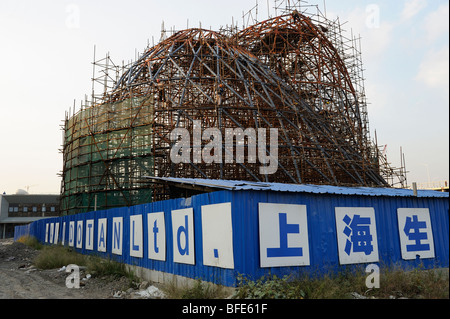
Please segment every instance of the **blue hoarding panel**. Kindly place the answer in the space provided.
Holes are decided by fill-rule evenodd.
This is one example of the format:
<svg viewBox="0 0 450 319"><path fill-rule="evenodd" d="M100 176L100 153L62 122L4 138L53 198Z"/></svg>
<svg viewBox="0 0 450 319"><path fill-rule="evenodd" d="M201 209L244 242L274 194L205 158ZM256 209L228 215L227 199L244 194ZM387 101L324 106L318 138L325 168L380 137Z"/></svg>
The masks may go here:
<svg viewBox="0 0 450 319"><path fill-rule="evenodd" d="M449 203L447 197L375 196L251 190L233 191L226 190L197 195L187 199L176 199L134 206L41 220L35 222L26 227L16 228L18 237L28 233L48 244L63 243L84 254L93 254L125 263L166 273L232 286L236 285L238 275L245 275L253 280L269 274L280 276L296 274L321 275L375 262L381 266L395 264L405 268L417 267L420 263L425 268L449 266Z"/></svg>
<svg viewBox="0 0 450 319"><path fill-rule="evenodd" d="M236 270L243 274L249 274L253 280L265 275L270 274L281 276L288 274L300 274L306 272L310 274L321 274L338 271L347 268L340 263L339 255L335 215L336 207L351 208L373 208L375 215L379 262L382 266L395 264L405 268L415 267L421 264L424 268L439 267L448 267L449 262L448 217L448 199L388 198L384 197L340 196L305 194L301 196L278 192L234 192L233 202L244 203L234 215L237 225L235 243L244 243L244 246L238 246L234 253L239 257ZM257 204L262 202L302 205L307 206L310 256L310 266L261 268L259 264L260 255L258 237L259 229L254 221L258 218L257 213ZM436 258L431 258L409 261L402 259L400 244L397 212L398 208L428 208L430 215L433 232L434 246Z"/></svg>

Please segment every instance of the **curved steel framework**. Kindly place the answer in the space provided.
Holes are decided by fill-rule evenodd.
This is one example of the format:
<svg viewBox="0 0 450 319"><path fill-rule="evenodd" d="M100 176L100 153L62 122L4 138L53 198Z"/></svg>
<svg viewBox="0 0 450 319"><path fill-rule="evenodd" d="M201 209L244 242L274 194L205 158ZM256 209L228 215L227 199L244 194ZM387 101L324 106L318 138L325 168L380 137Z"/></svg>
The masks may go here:
<svg viewBox="0 0 450 319"><path fill-rule="evenodd" d="M361 116L360 108L364 107L365 102L359 100L359 95L353 83L349 71L332 39L336 37L328 27L323 25L323 21L313 20L314 16L307 16L299 13L296 17L285 15L270 19L247 28L237 34L238 43L254 54L283 80L288 82L295 89L302 99L310 105L316 112L329 117L333 125L349 132L344 132L351 143L361 151L366 147L368 131L367 122ZM329 40L327 34L333 35Z"/></svg>
<svg viewBox="0 0 450 319"><path fill-rule="evenodd" d="M178 32L149 49L118 78L112 89L105 93L101 101L80 111L65 122L64 162L62 189L62 209L69 213L105 208L135 204L168 198L171 192L166 185L142 184L138 178L144 175L298 183L364 186L387 186L386 182L380 174L377 159L369 145L367 120L361 116L364 110L347 68L334 44L326 37L327 27L313 23L310 17L285 15L259 23L231 36L205 29L189 29ZM246 150L244 159L238 160L234 152L232 162L225 160L227 149L222 139L221 149L214 149L219 155L219 160L211 163L196 159L192 154L196 147L205 152L218 136L206 134L208 128L217 128L224 138L228 129L265 129L278 128L278 144L277 169L274 174L262 174L259 169L261 165L249 156L251 136L239 142L233 138L232 150L242 145ZM175 128L185 128L190 134L190 144L193 148L187 162L177 163L171 160L170 153L177 141L170 137ZM196 129L204 134L197 143L191 138ZM262 156L271 153L269 142L266 147L258 150Z"/></svg>

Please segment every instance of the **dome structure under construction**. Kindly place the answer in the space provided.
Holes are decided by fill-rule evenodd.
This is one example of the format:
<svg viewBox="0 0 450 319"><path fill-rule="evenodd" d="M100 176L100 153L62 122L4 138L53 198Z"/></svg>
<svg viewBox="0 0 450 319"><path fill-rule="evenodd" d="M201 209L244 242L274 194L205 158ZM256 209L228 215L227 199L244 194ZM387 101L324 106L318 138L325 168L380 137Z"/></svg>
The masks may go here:
<svg viewBox="0 0 450 319"><path fill-rule="evenodd" d="M307 16L284 15L252 26L232 35L203 29L189 29L177 32L148 49L118 77L113 86L104 93L100 101L82 109L65 121L64 158L61 207L66 214L113 207L134 205L169 198L171 190L167 185L142 183L142 176L177 177L356 186L387 186L379 171L378 160L369 144L363 103L339 52L326 35L326 26L316 24Z"/></svg>

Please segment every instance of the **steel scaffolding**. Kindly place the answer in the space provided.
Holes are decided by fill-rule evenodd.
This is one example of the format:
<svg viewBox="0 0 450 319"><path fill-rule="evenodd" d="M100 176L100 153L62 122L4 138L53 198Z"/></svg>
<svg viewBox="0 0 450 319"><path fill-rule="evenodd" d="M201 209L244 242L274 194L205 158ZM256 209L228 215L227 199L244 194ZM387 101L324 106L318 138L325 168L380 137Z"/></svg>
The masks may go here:
<svg viewBox="0 0 450 319"><path fill-rule="evenodd" d="M171 189L165 184L149 184L140 180L142 176L203 178L357 186L389 186L379 164L377 148L370 141L360 50L358 39L352 36L348 39L343 36L339 20L331 21L318 13L308 14L303 5L290 6L287 2L283 14L250 25L240 30L235 26L217 31L194 28L164 34L160 42L147 48L137 60L128 65L116 66L108 56L94 63L99 76L93 76L93 83L103 83L103 91L96 96L93 88L91 102L86 101L79 111L66 115L64 127L62 187L62 210L67 214L121 206L127 206L170 198ZM269 141L269 129L278 129L276 173L269 174L260 171L261 163L251 156L252 136L247 129L264 129L267 133L264 140ZM176 163L171 159L171 151L179 140L170 135L177 128L185 128L190 135L191 148L188 161ZM232 138L232 161L225 160L230 151L225 143L217 144L217 135L208 135L208 128L217 128L223 138L230 129L248 133L240 140ZM258 148L258 155L267 156L271 154L271 145L267 143ZM212 163L196 158L196 150L216 158ZM238 147L245 147L244 159L237 160ZM195 143L191 137L196 132L203 132L202 138ZM220 145L219 149L210 145Z"/></svg>

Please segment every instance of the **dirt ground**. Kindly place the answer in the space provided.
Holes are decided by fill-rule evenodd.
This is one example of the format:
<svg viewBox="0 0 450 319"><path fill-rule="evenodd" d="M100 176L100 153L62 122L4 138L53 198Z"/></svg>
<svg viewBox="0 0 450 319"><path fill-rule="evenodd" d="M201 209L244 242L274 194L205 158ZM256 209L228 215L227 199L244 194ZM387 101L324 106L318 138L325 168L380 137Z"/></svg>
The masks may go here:
<svg viewBox="0 0 450 319"><path fill-rule="evenodd" d="M134 299L149 298L145 290L133 289L129 288L129 281L125 278L114 280L106 278L96 278L88 276L82 268L80 271L80 288L66 288L66 278L70 274L60 269L40 270L33 266L32 262L38 251L27 246L21 243L15 242L11 239L0 239L0 299L111 299L109 298Z"/></svg>
<svg viewBox="0 0 450 319"><path fill-rule="evenodd" d="M135 283L135 288L130 288L130 284L127 278L116 279L96 277L92 277L87 274L85 270L80 269L80 288L66 288L66 278L70 275L63 269L53 269L45 270L37 269L33 264L33 259L38 255L38 251L21 243L15 242L11 239L0 239L0 299L117 299L157 299L166 298L163 292L155 285L145 282ZM441 270L448 279L449 270L446 268ZM358 296L354 296L355 299L363 299L366 297Z"/></svg>

